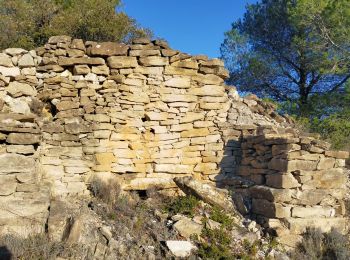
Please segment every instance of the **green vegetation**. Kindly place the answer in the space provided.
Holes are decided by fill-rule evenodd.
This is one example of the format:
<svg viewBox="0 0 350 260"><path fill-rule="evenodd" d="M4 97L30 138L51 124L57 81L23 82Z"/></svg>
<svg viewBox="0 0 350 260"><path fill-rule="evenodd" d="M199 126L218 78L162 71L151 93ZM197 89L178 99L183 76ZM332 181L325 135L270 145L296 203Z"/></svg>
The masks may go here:
<svg viewBox="0 0 350 260"><path fill-rule="evenodd" d="M223 228L230 230L232 229L234 225L234 221L232 217L226 214L224 210L217 206L213 206L211 211L210 218L211 219L216 222L220 223Z"/></svg>
<svg viewBox="0 0 350 260"><path fill-rule="evenodd" d="M230 247L231 238L226 230L222 229L217 229L211 230L207 228L204 228L201 235L205 241L205 242L199 244L198 255L203 259L233 259L233 254Z"/></svg>
<svg viewBox="0 0 350 260"><path fill-rule="evenodd" d="M136 21L116 9L121 6L121 0L25 0L0 0L0 48L19 47L30 49L45 44L50 36L63 34L78 38L85 40L102 41L128 41L134 37L145 36L151 36L151 32L147 29L142 28L137 25Z"/></svg>
<svg viewBox="0 0 350 260"><path fill-rule="evenodd" d="M191 196L182 196L174 198L169 204L164 207L165 211L172 214L182 214L187 215L192 217L194 216L195 210L198 206L199 205L199 201L196 197L189 195Z"/></svg>
<svg viewBox="0 0 350 260"><path fill-rule="evenodd" d="M339 233L337 230L333 229L328 233L323 233L318 229L308 229L303 236L303 240L298 246L293 255L293 259L299 260L300 259L308 259L312 260L321 259L336 259L341 260L350 259L349 241L348 241L347 237Z"/></svg>
<svg viewBox="0 0 350 260"><path fill-rule="evenodd" d="M254 4L248 5L244 17L233 23L230 31L226 32L224 41L221 47L222 57L225 61L230 71L230 83L237 86L240 91L244 93L252 92L263 98L272 99L279 103L280 112L292 114L301 121L308 130L320 133L323 138L332 142L335 148L346 148L350 142L348 118L350 108L348 87L350 72L350 2L346 0L262 0Z"/></svg>

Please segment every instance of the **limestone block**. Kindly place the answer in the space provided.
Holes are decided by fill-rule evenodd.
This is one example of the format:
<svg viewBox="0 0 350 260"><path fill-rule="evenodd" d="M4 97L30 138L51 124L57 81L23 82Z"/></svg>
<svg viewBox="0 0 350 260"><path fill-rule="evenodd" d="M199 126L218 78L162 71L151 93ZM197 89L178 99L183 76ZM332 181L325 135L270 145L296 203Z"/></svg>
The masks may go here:
<svg viewBox="0 0 350 260"><path fill-rule="evenodd" d="M168 113L164 112L149 112L145 113L145 116L147 120L152 121L158 121L167 120L168 116Z"/></svg>
<svg viewBox="0 0 350 260"><path fill-rule="evenodd" d="M192 251L196 250L198 248L191 243L192 242L186 241L180 241L168 240L170 241L166 241L166 244L172 254L176 257L185 258L190 256Z"/></svg>
<svg viewBox="0 0 350 260"><path fill-rule="evenodd" d="M23 173L17 173L16 176L16 180L20 183L33 183L35 182L37 177L35 173L36 172L27 172Z"/></svg>
<svg viewBox="0 0 350 260"><path fill-rule="evenodd" d="M78 194L83 195L87 188L86 184L83 182L71 182L67 183L67 189L68 193L73 194Z"/></svg>
<svg viewBox="0 0 350 260"><path fill-rule="evenodd" d="M35 150L33 145L7 145L6 150L7 148L7 152L11 153L26 154L32 154L36 151Z"/></svg>
<svg viewBox="0 0 350 260"><path fill-rule="evenodd" d="M196 235L200 236L203 226L195 222L188 218L184 217L183 218L176 222L173 227L180 235L184 237L189 239L192 235Z"/></svg>
<svg viewBox="0 0 350 260"><path fill-rule="evenodd" d="M222 78L216 75L212 74L197 74L192 77L193 80L203 84L219 85L223 83L225 81Z"/></svg>
<svg viewBox="0 0 350 260"><path fill-rule="evenodd" d="M113 42L103 42L101 43L93 43L91 47L88 48L87 53L92 56L112 56L127 55L127 52L129 48L130 47L124 44Z"/></svg>
<svg viewBox="0 0 350 260"><path fill-rule="evenodd" d="M175 75L192 76L196 76L197 74L197 70L192 69L180 68L172 66L165 66L164 74L167 75Z"/></svg>
<svg viewBox="0 0 350 260"><path fill-rule="evenodd" d="M82 167L76 166L67 166L65 167L64 168L64 169L66 173L77 174L82 174L90 171L90 168L89 167L85 167L81 166Z"/></svg>
<svg viewBox="0 0 350 260"><path fill-rule="evenodd" d="M323 170L333 168L335 163L335 159L333 158L321 158L318 163L317 166L317 170Z"/></svg>
<svg viewBox="0 0 350 260"><path fill-rule="evenodd" d="M20 75L21 73L20 74L20 69L17 67L10 67L0 66L0 74L1 74L6 77L16 77Z"/></svg>
<svg viewBox="0 0 350 260"><path fill-rule="evenodd" d="M188 123L193 122L195 121L204 119L205 115L204 113L196 112L187 112L184 117L183 116L180 120L180 123Z"/></svg>
<svg viewBox="0 0 350 260"><path fill-rule="evenodd" d="M349 158L349 152L345 151L325 151L325 156L332 157L339 159L345 159Z"/></svg>
<svg viewBox="0 0 350 260"><path fill-rule="evenodd" d="M172 63L171 66L182 68L195 69L197 70L199 68L198 64L195 60L187 59L188 60L183 60L177 61Z"/></svg>
<svg viewBox="0 0 350 260"><path fill-rule="evenodd" d="M99 58L81 57L74 58L68 57L64 57L60 56L58 60L58 65L63 66L85 65L104 65L105 63L104 59L103 58Z"/></svg>
<svg viewBox="0 0 350 260"><path fill-rule="evenodd" d="M193 95L183 94L161 94L161 100L166 103L179 102L193 102L197 101L197 97Z"/></svg>
<svg viewBox="0 0 350 260"><path fill-rule="evenodd" d="M70 122L72 123L67 123L64 125L64 129L66 133L70 134L74 134L85 133L91 132L91 127L86 124L77 122Z"/></svg>
<svg viewBox="0 0 350 260"><path fill-rule="evenodd" d="M34 60L32 56L28 53L26 54L25 54L21 57L19 58L18 62L18 66L21 68L31 67L35 66Z"/></svg>
<svg viewBox="0 0 350 260"><path fill-rule="evenodd" d="M165 189L174 188L177 186L174 182L172 177L164 178L166 177L158 177L160 178L154 177L149 177L145 178L135 178L125 182L121 185L124 190L146 190L153 187L160 187Z"/></svg>
<svg viewBox="0 0 350 260"><path fill-rule="evenodd" d="M91 72L89 66L85 65L75 65L73 71L74 75L86 75L90 73Z"/></svg>
<svg viewBox="0 0 350 260"><path fill-rule="evenodd" d="M154 167L154 171L157 172L162 172L178 174L189 174L193 172L193 166L189 165L185 165L167 164L156 164Z"/></svg>
<svg viewBox="0 0 350 260"><path fill-rule="evenodd" d="M293 207L292 212L292 217L301 218L310 218L329 217L334 217L335 213L335 209L328 207L316 206L312 206L314 207Z"/></svg>
<svg viewBox="0 0 350 260"><path fill-rule="evenodd" d="M168 58L164 57L154 56L149 56L145 57L141 57L139 60L140 64L144 66L163 66L168 65L169 61L168 62Z"/></svg>
<svg viewBox="0 0 350 260"><path fill-rule="evenodd" d="M15 81L9 83L8 87L5 88L5 89L12 97L29 96L36 96L37 94L37 93L36 89L28 84L22 83Z"/></svg>
<svg viewBox="0 0 350 260"><path fill-rule="evenodd" d="M59 165L60 166L50 165L43 165L42 167L44 174L45 177L49 179L54 179L58 180L64 176L64 170L63 166Z"/></svg>
<svg viewBox="0 0 350 260"><path fill-rule="evenodd" d="M306 183L315 187L323 189L333 189L342 188L345 186L347 181L347 177L342 168L333 168L335 169L330 169L316 172L313 176L313 180L310 181Z"/></svg>
<svg viewBox="0 0 350 260"><path fill-rule="evenodd" d="M99 66L92 66L92 73L96 74L97 75L101 75L108 76L110 73L109 67L106 65L103 65Z"/></svg>
<svg viewBox="0 0 350 260"><path fill-rule="evenodd" d="M295 178L292 174L270 174L266 175L266 185L267 185L274 188L280 188L287 189L294 188L302 186L301 185Z"/></svg>
<svg viewBox="0 0 350 260"><path fill-rule="evenodd" d="M181 132L187 130L189 130L193 129L193 124L189 123L185 124L172 125L170 131L175 132Z"/></svg>
<svg viewBox="0 0 350 260"><path fill-rule="evenodd" d="M110 117L108 115L104 114L85 114L84 117L86 120L91 121L100 122L100 123L104 122L109 123L110 121Z"/></svg>
<svg viewBox="0 0 350 260"><path fill-rule="evenodd" d="M119 56L112 56L107 59L108 66L113 69L130 68L134 68L138 66L137 60L135 57Z"/></svg>
<svg viewBox="0 0 350 260"><path fill-rule="evenodd" d="M287 218L291 216L291 207L289 206L283 206L282 204L276 203L271 202L263 199L253 199L252 202L252 212L256 214L262 215L271 218Z"/></svg>
<svg viewBox="0 0 350 260"><path fill-rule="evenodd" d="M204 85L203 87L197 88L193 88L189 90L189 94L192 94L198 96L209 96L220 97L224 96L225 91L224 86L216 85Z"/></svg>
<svg viewBox="0 0 350 260"><path fill-rule="evenodd" d="M93 132L94 138L103 139L109 139L110 135L111 135L111 131L109 130L97 130Z"/></svg>
<svg viewBox="0 0 350 260"><path fill-rule="evenodd" d="M10 175L0 175L0 196L8 196L12 194L16 191L17 183L16 179L14 174Z"/></svg>
<svg viewBox="0 0 350 260"><path fill-rule="evenodd" d="M63 111L68 110L75 109L79 108L79 104L78 102L70 101L62 101L58 103L57 103L56 107L59 111Z"/></svg>
<svg viewBox="0 0 350 260"><path fill-rule="evenodd" d="M181 132L181 136L182 138L195 137L202 137L206 136L210 134L210 132L208 128L195 128L197 129L193 129Z"/></svg>
<svg viewBox="0 0 350 260"><path fill-rule="evenodd" d="M346 229L347 222L346 218L310 218L306 219L302 218L286 218L285 223L290 231L292 233L297 234L301 234L305 232L307 228L308 228L312 227L321 229L322 232L328 232L330 231L332 227L337 228L340 232L344 232Z"/></svg>
<svg viewBox="0 0 350 260"><path fill-rule="evenodd" d="M17 183L16 191L19 192L24 192L33 193L39 190L39 186L37 184L31 183L19 183L18 185Z"/></svg>
<svg viewBox="0 0 350 260"><path fill-rule="evenodd" d="M6 141L11 144L15 144L26 145L35 144L40 142L40 136L35 134L25 133L10 133L7 137Z"/></svg>
<svg viewBox="0 0 350 260"><path fill-rule="evenodd" d="M145 49L143 50L130 50L129 55L132 56L138 57L153 56L160 56L160 50L150 49Z"/></svg>
<svg viewBox="0 0 350 260"><path fill-rule="evenodd" d="M194 171L202 172L206 171L215 170L217 169L217 164L215 163L199 163L195 166Z"/></svg>
<svg viewBox="0 0 350 260"><path fill-rule="evenodd" d="M292 200L292 196L296 193L289 189L277 189L264 186L260 186L256 185L252 186L249 190L250 194L253 198L260 199L264 199L273 202L288 202Z"/></svg>
<svg viewBox="0 0 350 260"><path fill-rule="evenodd" d="M297 204L306 205L316 205L320 203L329 193L327 190L323 189L312 189L314 190L310 190L298 191L296 194L296 202Z"/></svg>
<svg viewBox="0 0 350 260"><path fill-rule="evenodd" d="M215 58L216 59L212 59L207 61L201 62L201 66L212 67L224 67L224 62L222 60Z"/></svg>
<svg viewBox="0 0 350 260"><path fill-rule="evenodd" d="M199 106L201 109L208 110L221 110L221 109L225 111L227 111L229 108L230 104L216 103L200 102Z"/></svg>
<svg viewBox="0 0 350 260"><path fill-rule="evenodd" d="M169 87L178 88L183 89L181 88L187 89L191 87L191 83L190 78L186 77L175 77L170 79L169 79L164 82L165 86Z"/></svg>
<svg viewBox="0 0 350 260"><path fill-rule="evenodd" d="M9 67L13 67L13 64L11 59L10 56L9 56L4 53L0 53L0 66Z"/></svg>
<svg viewBox="0 0 350 260"><path fill-rule="evenodd" d="M69 47L73 49L76 49L85 51L86 50L85 45L82 39L73 39Z"/></svg>

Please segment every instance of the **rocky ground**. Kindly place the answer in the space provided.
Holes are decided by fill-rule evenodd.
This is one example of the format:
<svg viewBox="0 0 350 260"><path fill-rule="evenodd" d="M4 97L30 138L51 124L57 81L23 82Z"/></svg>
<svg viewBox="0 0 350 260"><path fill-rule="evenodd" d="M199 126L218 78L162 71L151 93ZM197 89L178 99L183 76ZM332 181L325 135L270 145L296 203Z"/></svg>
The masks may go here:
<svg viewBox="0 0 350 260"><path fill-rule="evenodd" d="M171 194L155 189L151 189L146 192L125 193L120 190L117 184L109 183L106 187L97 181L92 183L91 190L93 198L68 202L56 201L51 203L47 234L34 237L23 240L7 236L0 241L2 248L2 259L174 259L288 259L282 248L273 239L266 236L257 224L241 217L230 204L217 204L225 200L225 193L202 184L198 190L197 182L189 178L176 180L179 184L188 194L178 191L184 195L176 197Z"/></svg>

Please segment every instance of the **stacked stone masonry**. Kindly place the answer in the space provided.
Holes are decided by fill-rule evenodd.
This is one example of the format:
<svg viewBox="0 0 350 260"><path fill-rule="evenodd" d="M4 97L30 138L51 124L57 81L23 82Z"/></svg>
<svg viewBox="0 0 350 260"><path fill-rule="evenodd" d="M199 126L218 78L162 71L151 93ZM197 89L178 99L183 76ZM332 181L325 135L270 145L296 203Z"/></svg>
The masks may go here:
<svg viewBox="0 0 350 260"><path fill-rule="evenodd" d="M331 225L343 223L344 209L343 201L346 179L344 171L346 153L329 151L328 144L309 138L299 137L292 127L292 119L277 114L272 105L263 102L252 95L241 99L234 87L225 86L224 80L229 76L222 61L201 55L193 56L170 49L164 41L143 39L137 39L130 45L109 42L101 43L80 40L65 36L50 37L46 45L31 51L15 48L6 49L0 53L0 184L0 202L5 208L0 217L0 234L10 228L12 211L18 211L18 218L36 219L39 227L44 227L50 199L89 195L88 185L95 176L105 179L118 178L124 190L144 190L154 186L164 189L175 189L174 177L191 175L195 178L221 186L233 187L248 181L250 185L244 185L237 189L240 199L252 201L252 207L240 207L255 215L280 235L286 230L296 234L300 233L299 227L304 223L321 218ZM13 205L15 209L7 209L7 205Z"/></svg>

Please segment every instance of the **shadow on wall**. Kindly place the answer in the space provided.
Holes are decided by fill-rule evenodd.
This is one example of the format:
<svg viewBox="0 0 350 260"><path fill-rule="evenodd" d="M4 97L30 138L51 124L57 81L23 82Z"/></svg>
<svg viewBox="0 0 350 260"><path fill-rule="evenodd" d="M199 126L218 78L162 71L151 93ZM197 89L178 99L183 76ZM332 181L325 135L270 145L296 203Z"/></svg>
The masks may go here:
<svg viewBox="0 0 350 260"><path fill-rule="evenodd" d="M12 255L12 254L9 249L5 246L0 246L0 259L3 260L11 260L13 256Z"/></svg>
<svg viewBox="0 0 350 260"><path fill-rule="evenodd" d="M288 227L291 233L298 235L304 232L307 226L319 226L325 230L335 225L341 230L345 229L343 225L345 212L344 197L346 190L347 175L344 170L345 160L348 156L348 152L334 151L329 151L330 145L326 142L309 137L300 136L291 129L262 128L253 129L240 129L242 135L226 136L224 155L220 164L221 172L215 178L218 187L227 189L231 191L233 200L241 214L254 219L265 227L270 228L273 232L282 233L281 229Z"/></svg>

